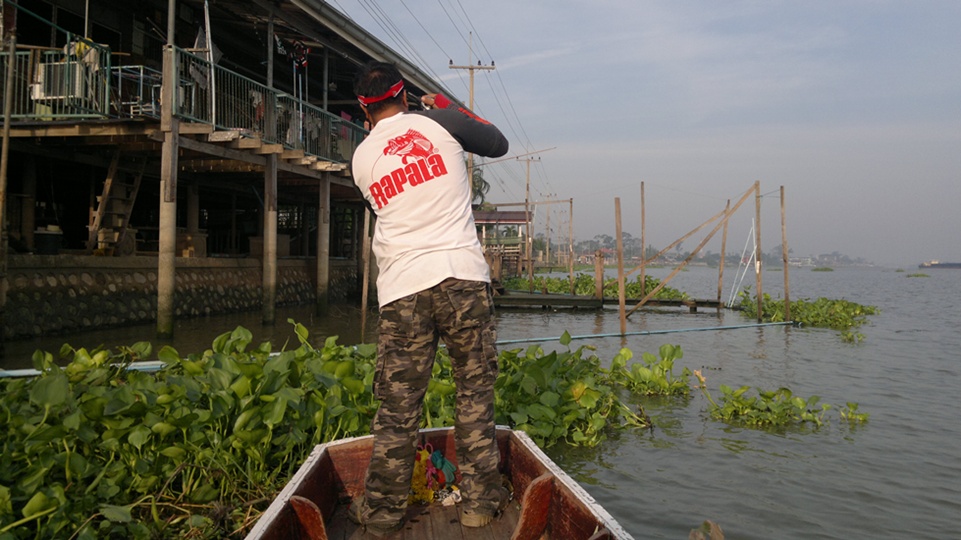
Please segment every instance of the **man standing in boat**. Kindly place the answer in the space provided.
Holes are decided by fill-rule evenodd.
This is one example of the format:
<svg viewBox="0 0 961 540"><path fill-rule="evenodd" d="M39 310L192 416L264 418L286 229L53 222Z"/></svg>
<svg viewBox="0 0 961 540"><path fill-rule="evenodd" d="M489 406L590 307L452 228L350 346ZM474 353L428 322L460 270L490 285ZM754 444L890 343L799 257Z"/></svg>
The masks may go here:
<svg viewBox="0 0 961 540"><path fill-rule="evenodd" d="M377 216L372 247L378 266L377 288L380 311L377 368L373 393L382 402L371 426L375 444L366 477L364 497L353 501L349 515L375 535L401 529L407 504L423 402L439 342L442 338L449 351L457 389L456 450L461 476L461 525L480 528L490 522L510 496L501 484L498 468L499 454L495 439L493 388L497 373L497 353L489 270L476 234L471 205L471 175L465 164L465 151L493 158L507 154L508 141L496 127L441 95L425 95L420 100L428 110L409 112L404 82L395 65L374 62L360 68L353 86L372 131L352 156L353 179Z"/></svg>

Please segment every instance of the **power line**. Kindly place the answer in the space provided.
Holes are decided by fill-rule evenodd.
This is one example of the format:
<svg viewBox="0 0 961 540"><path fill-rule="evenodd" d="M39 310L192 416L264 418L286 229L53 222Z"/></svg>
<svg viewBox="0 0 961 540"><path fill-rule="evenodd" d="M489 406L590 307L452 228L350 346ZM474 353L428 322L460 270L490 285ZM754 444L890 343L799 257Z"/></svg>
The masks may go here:
<svg viewBox="0 0 961 540"><path fill-rule="evenodd" d="M361 6L384 33L394 43L427 73L440 80L442 79L422 55L418 52L412 42L392 19L390 15L373 0L360 0ZM488 77L487 85L512 138L526 148L533 147L514 106L503 78L496 71L497 81L497 88ZM460 0L448 0L446 6L443 0L438 0L438 4L454 30L470 50L471 44L464 34L464 28L469 29L472 36L476 36L481 48L490 58L492 55L474 25L470 16ZM508 168L499 168L501 173L490 170L491 175L505 193L515 196L510 186L520 185L516 172ZM401 0L401 4L416 23L422 34L426 36L437 50L450 60L451 56L431 31L425 26L405 1ZM535 183L539 186L546 186L546 191L554 191L546 177L545 169L541 166L535 168ZM472 85L463 74L458 71L457 76L466 90L472 94ZM489 118L483 106L475 103L472 109L481 116ZM338 4L342 11L347 14L345 9Z"/></svg>

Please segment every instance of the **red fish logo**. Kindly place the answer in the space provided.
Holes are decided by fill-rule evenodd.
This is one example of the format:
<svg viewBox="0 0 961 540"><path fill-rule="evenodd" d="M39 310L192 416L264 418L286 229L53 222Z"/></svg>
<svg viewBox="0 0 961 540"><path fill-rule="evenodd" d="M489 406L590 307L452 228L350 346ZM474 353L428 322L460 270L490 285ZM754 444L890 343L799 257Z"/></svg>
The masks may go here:
<svg viewBox="0 0 961 540"><path fill-rule="evenodd" d="M401 157L404 164L408 164L408 159L414 160L419 159L426 158L436 152L432 143L420 133L412 129L405 134L389 140L388 145L383 152L384 155L396 155Z"/></svg>

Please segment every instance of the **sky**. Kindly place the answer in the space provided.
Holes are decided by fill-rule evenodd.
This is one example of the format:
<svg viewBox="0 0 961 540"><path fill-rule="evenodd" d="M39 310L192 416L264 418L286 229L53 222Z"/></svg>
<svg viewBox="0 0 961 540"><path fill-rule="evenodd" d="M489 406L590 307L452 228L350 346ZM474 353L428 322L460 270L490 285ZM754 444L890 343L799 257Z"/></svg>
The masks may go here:
<svg viewBox="0 0 961 540"><path fill-rule="evenodd" d="M911 268L926 260L961 261L961 2L954 0L757 0L745 1L549 0L396 0L391 2L328 0L332 5L438 80L463 102L470 100L468 71L450 69L448 63L495 65L495 70L475 71L474 110L501 128L512 144L507 158L484 166L485 178L492 186L486 200L496 203L523 203L530 164L531 201L573 200L574 240L615 234L615 198L620 200L622 231L641 236L641 186L644 182L645 243L661 249L735 203L759 181L761 195L761 247L765 252L782 245L781 187L784 191L784 224L792 257L837 252L888 267ZM756 202L752 194L729 222L726 252L741 252L751 234ZM546 235L549 212L551 240L567 242L568 204L538 204L534 231ZM717 223L713 222L681 244L685 251L693 250ZM719 253L722 234L720 230L702 249Z"/></svg>

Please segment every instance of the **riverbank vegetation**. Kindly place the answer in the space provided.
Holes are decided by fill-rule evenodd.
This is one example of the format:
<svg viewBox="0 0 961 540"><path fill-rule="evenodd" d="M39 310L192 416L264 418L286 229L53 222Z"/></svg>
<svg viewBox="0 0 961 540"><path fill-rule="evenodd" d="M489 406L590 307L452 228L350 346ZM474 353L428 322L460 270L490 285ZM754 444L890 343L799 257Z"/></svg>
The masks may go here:
<svg viewBox="0 0 961 540"><path fill-rule="evenodd" d="M533 278L533 290L540 292L554 294L571 294L570 278L550 277L536 274ZM644 288L638 275L634 280L625 282L625 298L639 299L660 285L661 281L651 276L645 276L645 284ZM594 275L579 273L574 277L574 294L578 296L593 296L595 292L595 280ZM679 300L688 298L687 294L671 287L665 286L653 298L664 300ZM511 290L526 291L530 288L528 279L523 277L512 277L504 280L503 284L506 289ZM603 293L605 297L618 297L618 286L616 277L604 280Z"/></svg>

